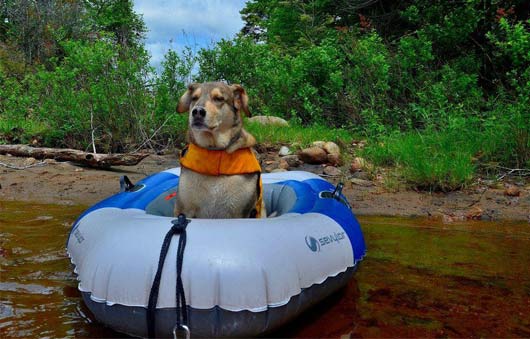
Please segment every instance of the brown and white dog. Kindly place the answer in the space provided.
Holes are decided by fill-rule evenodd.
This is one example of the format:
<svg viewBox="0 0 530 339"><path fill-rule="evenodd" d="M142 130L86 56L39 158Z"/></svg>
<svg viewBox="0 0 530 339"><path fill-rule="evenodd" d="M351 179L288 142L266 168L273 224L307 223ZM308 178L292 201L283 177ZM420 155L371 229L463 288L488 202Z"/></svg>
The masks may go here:
<svg viewBox="0 0 530 339"><path fill-rule="evenodd" d="M265 210L262 198L261 169L252 149L256 142L255 138L244 129L242 111L249 117L248 96L241 85L229 85L219 82L210 82L206 83L192 83L179 101L177 109L178 113L189 112L188 146L181 154L181 174L176 198L175 215L182 213L191 218L234 218L265 217Z"/></svg>

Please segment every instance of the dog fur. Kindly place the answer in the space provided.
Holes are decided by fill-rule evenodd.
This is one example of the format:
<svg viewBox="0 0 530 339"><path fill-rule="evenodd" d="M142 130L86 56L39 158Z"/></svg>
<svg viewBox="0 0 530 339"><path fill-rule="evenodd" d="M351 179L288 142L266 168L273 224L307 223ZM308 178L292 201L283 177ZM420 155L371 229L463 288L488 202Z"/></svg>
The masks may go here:
<svg viewBox="0 0 530 339"><path fill-rule="evenodd" d="M256 139L243 128L243 122L242 111L249 117L248 96L241 85L229 85L220 82L192 83L181 97L177 107L179 113L189 112L189 118L188 141L204 149L215 150L224 150L228 153L232 153L239 149L254 147ZM244 218L251 217L259 196L257 181L261 179L259 173L214 176L201 174L182 166L180 179L176 198L175 215L182 213L191 218ZM265 209L262 204L261 213L258 217L264 217Z"/></svg>

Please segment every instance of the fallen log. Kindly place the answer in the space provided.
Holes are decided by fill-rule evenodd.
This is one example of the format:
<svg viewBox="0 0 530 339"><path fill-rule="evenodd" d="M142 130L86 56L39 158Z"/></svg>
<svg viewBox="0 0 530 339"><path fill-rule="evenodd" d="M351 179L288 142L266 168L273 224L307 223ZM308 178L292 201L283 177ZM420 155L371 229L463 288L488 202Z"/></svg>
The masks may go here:
<svg viewBox="0 0 530 339"><path fill-rule="evenodd" d="M73 149L40 148L32 147L25 145L0 145L0 154L9 154L13 156L24 157L32 157L36 159L53 159L57 161L68 161L96 168L108 168L112 166L129 166L136 165L150 154L143 153L121 154L96 154Z"/></svg>

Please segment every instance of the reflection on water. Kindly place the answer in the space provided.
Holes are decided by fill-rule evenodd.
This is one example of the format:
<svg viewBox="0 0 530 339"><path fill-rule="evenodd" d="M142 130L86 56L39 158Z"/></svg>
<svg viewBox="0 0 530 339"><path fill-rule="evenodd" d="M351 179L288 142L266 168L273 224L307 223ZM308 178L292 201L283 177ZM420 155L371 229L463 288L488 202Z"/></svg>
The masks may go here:
<svg viewBox="0 0 530 339"><path fill-rule="evenodd" d="M279 331L270 335L277 337L437 337L530 337L530 225L524 222L471 222L447 225L424 219L361 217L360 221L363 227L368 248L368 256L348 286ZM9 202L0 202L0 337L120 337L124 336L95 323L80 299L77 283L64 249L66 238L71 224L84 208Z"/></svg>

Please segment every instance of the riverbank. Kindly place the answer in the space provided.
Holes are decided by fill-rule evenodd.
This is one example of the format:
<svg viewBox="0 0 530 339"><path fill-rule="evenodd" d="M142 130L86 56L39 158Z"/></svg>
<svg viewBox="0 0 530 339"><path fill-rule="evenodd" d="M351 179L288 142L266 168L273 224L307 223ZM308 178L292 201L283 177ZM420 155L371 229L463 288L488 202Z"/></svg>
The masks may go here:
<svg viewBox="0 0 530 339"><path fill-rule="evenodd" d="M335 183L341 180L346 183L344 193L352 205L356 215L371 215L439 218L448 223L455 221L476 219L487 220L524 220L530 222L530 186L526 184L513 185L516 191L514 195L507 195L506 183L487 183L477 184L466 190L444 193L419 192L408 190L394 192L387 189L378 181L350 181L347 176L326 178ZM67 205L91 205L119 191L119 177L126 174L134 183L148 175L179 165L175 153L166 155L150 155L136 166L118 166L107 170L103 170L77 166L68 162L47 161L36 167L35 160L0 155L0 163L21 167L34 166L24 169L15 169L0 167L0 200L34 202ZM317 166L304 166L302 169L320 173L322 169Z"/></svg>

